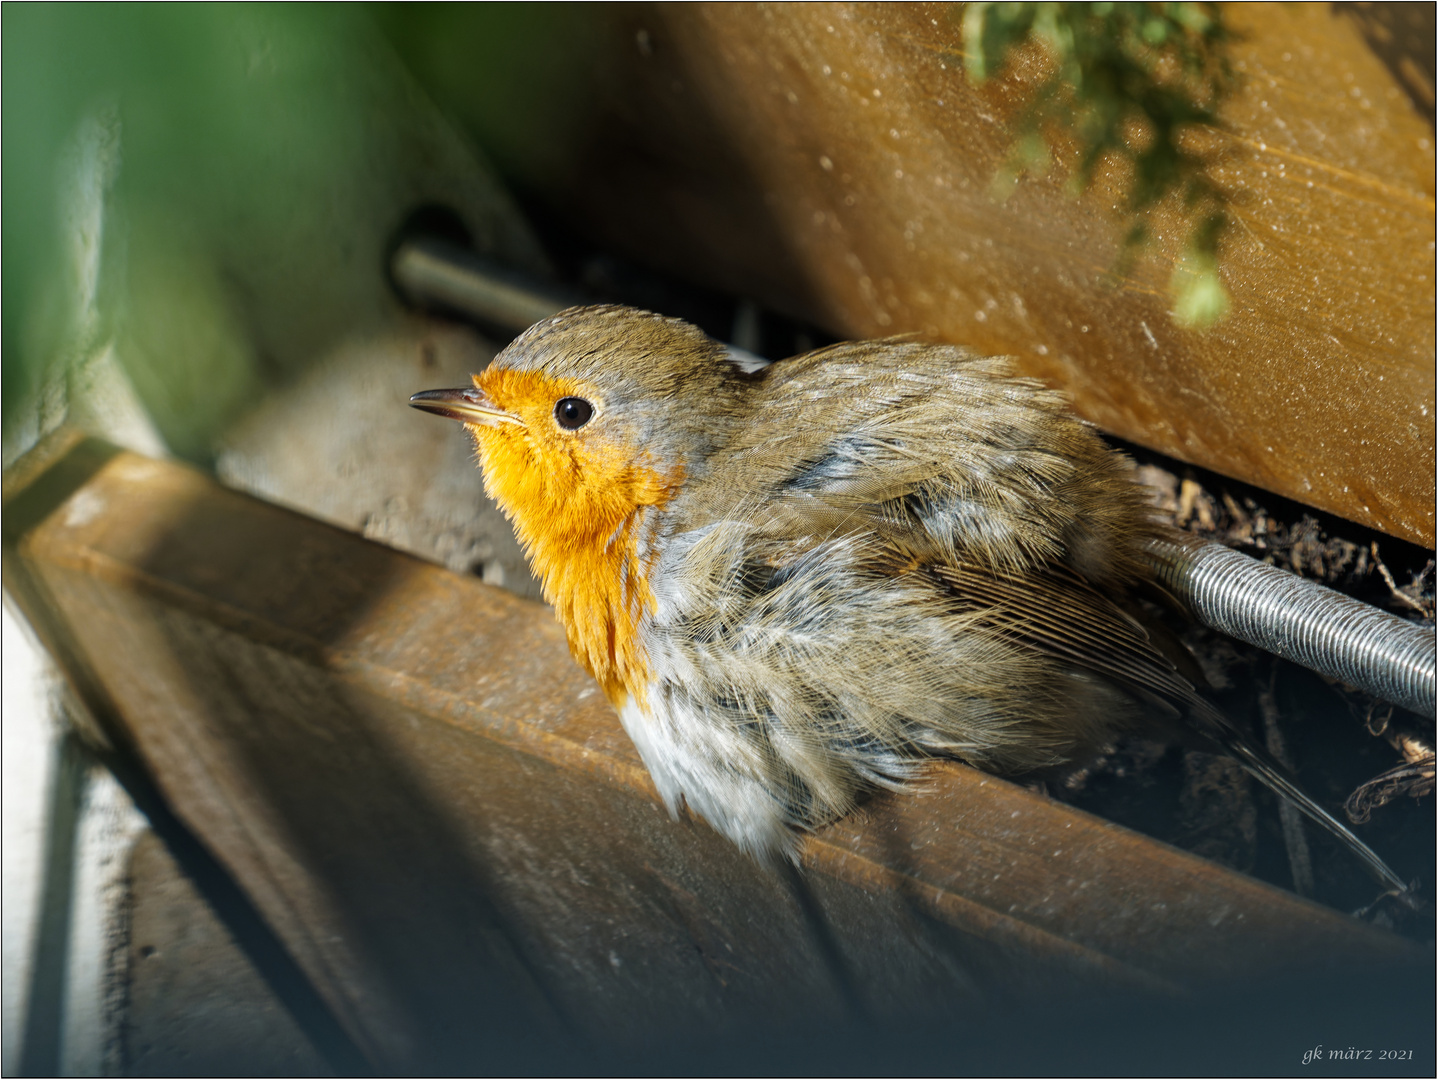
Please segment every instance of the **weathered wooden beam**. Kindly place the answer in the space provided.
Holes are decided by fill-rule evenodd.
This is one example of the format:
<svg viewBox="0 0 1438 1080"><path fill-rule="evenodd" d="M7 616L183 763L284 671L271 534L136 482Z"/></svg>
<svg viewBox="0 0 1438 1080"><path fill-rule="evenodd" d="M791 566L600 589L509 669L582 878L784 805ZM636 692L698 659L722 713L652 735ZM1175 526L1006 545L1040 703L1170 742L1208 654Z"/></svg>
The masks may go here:
<svg viewBox="0 0 1438 1080"><path fill-rule="evenodd" d="M1176 997L1220 985L1339 968L1376 970L1416 960L1412 943L961 765L940 766L920 793L880 799L808 840L797 875L759 867L697 820L671 821L603 695L568 658L561 631L546 608L226 488L190 469L81 441L7 487L6 584L50 635L97 711L142 761L172 806L241 884L356 1042L383 1071L469 1070L597 1053L855 1023L854 1016L975 1018L996 1001L1113 991Z"/></svg>
<svg viewBox="0 0 1438 1080"><path fill-rule="evenodd" d="M1023 371L1071 392L1077 410L1111 434L1432 548L1434 541L1435 308L1431 5L1403 5L1428 29L1375 48L1367 5L1223 4L1238 89L1220 111L1225 130L1204 133L1219 159L1214 178L1235 194L1221 268L1233 301L1230 317L1206 334L1175 325L1168 282L1190 227L1177 213L1156 220L1154 250L1118 281L1128 177L1115 166L1078 200L1064 189L1076 151L1060 144L1049 175L1023 180L1005 202L992 195L1028 97L1049 70L1037 49L1026 51L1013 71L976 88L965 76L958 4L735 4L609 5L577 10L504 39L509 52L531 50L536 64L495 63L513 76L505 94L469 66L425 62L435 56L492 54L497 31L484 10L448 9L427 15L435 49L413 51L414 66L440 99L483 131L508 169L604 247L806 316L849 338L916 332L1015 358ZM533 131L566 131L565 139L534 139Z"/></svg>

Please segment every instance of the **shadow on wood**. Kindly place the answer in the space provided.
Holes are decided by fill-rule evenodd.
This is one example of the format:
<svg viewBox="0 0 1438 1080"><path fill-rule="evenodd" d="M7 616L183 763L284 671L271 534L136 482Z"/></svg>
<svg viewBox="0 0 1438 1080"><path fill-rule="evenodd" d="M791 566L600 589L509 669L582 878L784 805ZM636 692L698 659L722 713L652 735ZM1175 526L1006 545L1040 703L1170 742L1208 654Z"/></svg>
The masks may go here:
<svg viewBox="0 0 1438 1080"><path fill-rule="evenodd" d="M423 1072L721 1068L895 1068L963 1053L968 1065L1123 1060L1180 1025L1203 1024L1212 991L1251 1011L1236 986L1285 989L1398 978L1402 1008L1380 991L1360 1006L1400 1030L1426 999L1406 996L1423 962L1411 943L957 764L939 768L921 794L884 798L808 839L801 871L788 875L757 866L697 820L670 821L604 697L568 658L561 630L544 607L221 487L186 468L80 442L15 480L6 502L6 584L52 636L119 746L131 748L176 812L239 883L376 1071ZM1149 1034L1113 1043L1114 1015ZM1027 1031L1032 1009L1044 1011L1048 1043ZM1202 1053L1237 1053L1235 1037ZM1325 1008L1353 1008L1344 998L1322 997Z"/></svg>

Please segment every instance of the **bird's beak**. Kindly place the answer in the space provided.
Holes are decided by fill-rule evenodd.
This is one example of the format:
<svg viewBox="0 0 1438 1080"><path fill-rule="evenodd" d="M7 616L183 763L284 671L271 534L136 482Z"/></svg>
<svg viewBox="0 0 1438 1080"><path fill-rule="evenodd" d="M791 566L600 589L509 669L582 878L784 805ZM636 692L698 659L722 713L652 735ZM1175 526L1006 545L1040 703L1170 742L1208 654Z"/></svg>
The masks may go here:
<svg viewBox="0 0 1438 1080"><path fill-rule="evenodd" d="M507 423L516 424L523 423L519 418L499 408L478 388L471 388L430 390L415 393L408 403L415 408L466 423L493 426Z"/></svg>

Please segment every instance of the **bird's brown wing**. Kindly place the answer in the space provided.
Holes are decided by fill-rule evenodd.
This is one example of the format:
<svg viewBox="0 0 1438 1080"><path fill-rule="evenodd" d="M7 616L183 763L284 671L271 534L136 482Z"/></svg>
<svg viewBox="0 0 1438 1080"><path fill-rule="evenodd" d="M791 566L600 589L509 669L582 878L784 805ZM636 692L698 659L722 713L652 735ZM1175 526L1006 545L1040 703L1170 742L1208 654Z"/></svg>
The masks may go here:
<svg viewBox="0 0 1438 1080"><path fill-rule="evenodd" d="M1407 885L1371 849L1295 783L1286 768L1199 695L1168 658L1154 646L1143 626L1075 573L1059 566L1019 577L960 563L956 565L935 565L929 570L962 609L976 611L993 630L1106 678L1147 701L1171 708L1190 730L1233 757L1251 775L1296 806L1352 850L1388 888L1402 892Z"/></svg>
<svg viewBox="0 0 1438 1080"><path fill-rule="evenodd" d="M1075 573L1057 565L1019 575L964 563L935 564L927 569L961 610L974 611L994 631L1107 679L1148 699L1155 698L1184 714L1201 702L1192 685L1179 673L1176 665L1155 645L1147 631L1137 620Z"/></svg>

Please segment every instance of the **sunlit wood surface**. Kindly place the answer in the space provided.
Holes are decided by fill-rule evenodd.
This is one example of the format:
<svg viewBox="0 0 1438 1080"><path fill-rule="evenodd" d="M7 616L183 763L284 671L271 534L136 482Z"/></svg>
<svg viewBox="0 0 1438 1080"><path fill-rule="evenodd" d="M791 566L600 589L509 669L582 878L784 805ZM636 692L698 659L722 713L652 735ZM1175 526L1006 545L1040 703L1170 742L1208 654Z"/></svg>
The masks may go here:
<svg viewBox="0 0 1438 1080"><path fill-rule="evenodd" d="M1409 942L1007 783L957 765L939 768L921 793L880 799L809 839L801 881L755 864L697 820L671 821L604 697L568 657L560 629L546 608L228 489L187 468L81 441L38 475L18 476L5 502L6 586L43 632L113 744L141 760L169 802L246 891L354 1039L381 1071L461 1070L495 1055L586 1045L610 1049L656 1046L733 1030L841 1022L856 1009L875 1017L950 1015L1018 993L1091 996L1102 990L1173 996L1251 979L1405 963L1416 956Z"/></svg>
<svg viewBox="0 0 1438 1080"><path fill-rule="evenodd" d="M563 66L566 89L514 86L540 103L527 106L535 130L502 146L509 166L600 244L813 318L839 335L859 337L913 331L1017 357L1023 370L1070 391L1081 414L1120 437L1430 547L1434 544L1434 176L1431 7L1426 39L1401 34L1377 52L1359 25L1367 5L1225 5L1240 88L1222 112L1228 130L1205 139L1223 158L1215 174L1235 197L1221 266L1234 303L1229 319L1207 334L1178 328L1170 316L1169 276L1184 230L1176 217L1161 218L1154 254L1117 283L1122 177L1110 174L1079 200L1064 193L1069 151L1047 177L1025 180L1003 204L989 195L1024 98L1043 70L1034 53L1012 75L975 89L961 72L960 4L675 4L569 9L585 47ZM460 116L491 106L431 73ZM452 14L453 49L467 48L464 13Z"/></svg>

